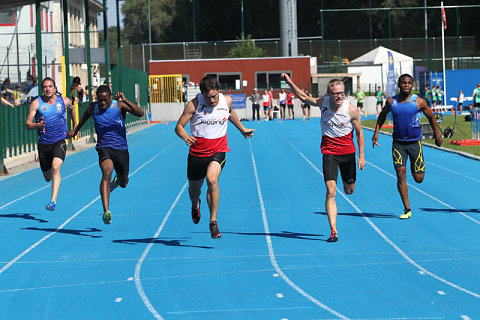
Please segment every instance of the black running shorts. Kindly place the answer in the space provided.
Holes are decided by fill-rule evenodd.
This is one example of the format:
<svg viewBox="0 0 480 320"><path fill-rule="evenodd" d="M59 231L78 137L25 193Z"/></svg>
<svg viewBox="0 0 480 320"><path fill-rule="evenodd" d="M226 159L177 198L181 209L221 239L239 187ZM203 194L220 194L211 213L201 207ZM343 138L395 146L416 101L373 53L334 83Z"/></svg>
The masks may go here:
<svg viewBox="0 0 480 320"><path fill-rule="evenodd" d="M121 181L125 181L128 176L129 172L129 154L128 150L119 150L107 148L96 148L99 158L99 164L108 159L110 159L113 163L115 172L117 177Z"/></svg>
<svg viewBox="0 0 480 320"><path fill-rule="evenodd" d="M208 157L203 157L195 156L190 154L188 155L187 176L188 179L193 181L198 180L205 178L207 171L208 166L211 162L215 161L219 163L223 170L226 160L226 152L220 152Z"/></svg>
<svg viewBox="0 0 480 320"><path fill-rule="evenodd" d="M406 166L407 158L410 158L411 165L411 169L413 173L425 173L425 164L423 154L422 146L420 141L408 142L402 142L394 140L392 146L392 155L394 166L395 168L402 167Z"/></svg>
<svg viewBox="0 0 480 320"><path fill-rule="evenodd" d="M351 184L355 183L356 179L356 174L355 153L350 153L352 154L340 155L323 154L323 168L324 180L327 181L332 180L337 181L338 173L338 169L340 169L341 176L344 184Z"/></svg>
<svg viewBox="0 0 480 320"><path fill-rule="evenodd" d="M66 145L65 140L61 140L51 144L38 144L39 163L42 171L45 172L52 168L52 164L53 158L59 158L64 160L66 156Z"/></svg>

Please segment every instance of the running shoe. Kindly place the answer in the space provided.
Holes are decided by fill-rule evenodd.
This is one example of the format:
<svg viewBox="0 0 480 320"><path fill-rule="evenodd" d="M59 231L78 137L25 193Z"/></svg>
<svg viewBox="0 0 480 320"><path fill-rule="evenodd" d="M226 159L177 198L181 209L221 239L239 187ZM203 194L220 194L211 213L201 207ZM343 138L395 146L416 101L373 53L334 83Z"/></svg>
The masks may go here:
<svg viewBox="0 0 480 320"><path fill-rule="evenodd" d="M103 215L102 217L104 224L111 224L112 215L110 211L108 209Z"/></svg>
<svg viewBox="0 0 480 320"><path fill-rule="evenodd" d="M117 175L115 175L113 180L110 183L110 192L111 192L116 189L119 185L117 181Z"/></svg>
<svg viewBox="0 0 480 320"><path fill-rule="evenodd" d="M55 203L54 201L50 201L46 206L46 210L53 211L55 210Z"/></svg>
<svg viewBox="0 0 480 320"><path fill-rule="evenodd" d="M401 219L406 219L411 218L412 214L410 209L405 209L403 214L398 217Z"/></svg>
<svg viewBox="0 0 480 320"><path fill-rule="evenodd" d="M331 235L326 241L329 242L337 242L338 240L338 234L337 232L332 230Z"/></svg>
<svg viewBox="0 0 480 320"><path fill-rule="evenodd" d="M200 211L200 207L201 201L202 200L198 199L198 206L197 208L193 208L192 206L191 213L192 219L194 224L198 224L200 220L201 216Z"/></svg>
<svg viewBox="0 0 480 320"><path fill-rule="evenodd" d="M217 239L221 237L221 234L218 227L217 221L212 221L209 226L211 234L211 238L213 239Z"/></svg>

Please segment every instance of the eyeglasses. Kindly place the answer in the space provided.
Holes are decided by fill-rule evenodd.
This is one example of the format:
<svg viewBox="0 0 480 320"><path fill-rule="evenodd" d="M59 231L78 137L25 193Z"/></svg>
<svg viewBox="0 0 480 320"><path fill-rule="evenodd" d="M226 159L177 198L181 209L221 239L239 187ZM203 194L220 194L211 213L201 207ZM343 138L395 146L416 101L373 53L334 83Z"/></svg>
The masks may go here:
<svg viewBox="0 0 480 320"><path fill-rule="evenodd" d="M210 96L206 95L205 98L211 99L215 99L218 95L218 93L214 94L216 95Z"/></svg>
<svg viewBox="0 0 480 320"><path fill-rule="evenodd" d="M330 94L334 96L338 95L339 96L343 96L344 94L344 92L330 92Z"/></svg>

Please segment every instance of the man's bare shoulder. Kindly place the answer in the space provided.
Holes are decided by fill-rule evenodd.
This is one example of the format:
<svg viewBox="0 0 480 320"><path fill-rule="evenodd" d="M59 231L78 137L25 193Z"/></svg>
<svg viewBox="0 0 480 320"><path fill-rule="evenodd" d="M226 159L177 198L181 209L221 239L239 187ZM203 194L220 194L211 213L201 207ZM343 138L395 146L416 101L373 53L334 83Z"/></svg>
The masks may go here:
<svg viewBox="0 0 480 320"><path fill-rule="evenodd" d="M37 98L30 103L30 108L38 109L39 103L39 101L40 97Z"/></svg>

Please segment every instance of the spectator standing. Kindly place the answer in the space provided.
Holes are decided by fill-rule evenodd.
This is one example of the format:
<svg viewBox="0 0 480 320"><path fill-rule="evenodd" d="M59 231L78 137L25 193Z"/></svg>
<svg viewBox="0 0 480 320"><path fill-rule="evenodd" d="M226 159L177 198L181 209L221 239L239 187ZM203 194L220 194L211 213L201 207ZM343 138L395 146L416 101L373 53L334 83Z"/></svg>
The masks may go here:
<svg viewBox="0 0 480 320"><path fill-rule="evenodd" d="M426 87L425 85L425 100L429 108L430 107L431 109L432 105L431 99L432 97L432 93L427 85Z"/></svg>
<svg viewBox="0 0 480 320"><path fill-rule="evenodd" d="M253 92L251 96L252 106L252 119L255 120L260 120L260 105L261 97L259 93L258 92L257 88L254 88Z"/></svg>
<svg viewBox="0 0 480 320"><path fill-rule="evenodd" d="M293 120L295 119L294 114L294 109L293 111L294 104L294 100L295 96L290 89L289 91L288 89L287 96L287 106L288 108L289 120Z"/></svg>
<svg viewBox="0 0 480 320"><path fill-rule="evenodd" d="M285 91L283 88L280 90L279 97L279 105L280 107L281 119L285 120L286 116L286 96L287 96Z"/></svg>
<svg viewBox="0 0 480 320"><path fill-rule="evenodd" d="M273 87L270 87L270 90L268 92L269 98L270 96L270 101L269 116L269 120L273 120L273 112L274 108L273 93Z"/></svg>
<svg viewBox="0 0 480 320"><path fill-rule="evenodd" d="M478 85L477 83L477 87L478 88L474 89L472 97L473 97L473 103L474 108L480 108L480 82Z"/></svg>
<svg viewBox="0 0 480 320"><path fill-rule="evenodd" d="M460 114L462 114L463 108L463 104L464 100L465 100L463 91L461 89L459 92L459 95L457 99L458 107L460 111Z"/></svg>
<svg viewBox="0 0 480 320"><path fill-rule="evenodd" d="M269 111L271 98L270 97L267 90L265 88L264 93L262 96L263 105L264 115L265 116L264 121L268 121L269 119Z"/></svg>
<svg viewBox="0 0 480 320"><path fill-rule="evenodd" d="M301 105L303 114L303 119L304 121L307 120L309 121L310 119L310 113L311 105L306 102L302 101ZM309 97L312 97L311 93L309 93L307 89L304 89L304 93Z"/></svg>
<svg viewBox="0 0 480 320"><path fill-rule="evenodd" d="M438 106L440 106L442 102L443 91L440 89L440 85L437 85L436 94L437 95L436 104Z"/></svg>
<svg viewBox="0 0 480 320"><path fill-rule="evenodd" d="M363 112L363 106L365 95L365 94L361 89L359 86L357 89L356 97L357 99L357 108L359 112ZM367 115L366 112L364 113L365 117Z"/></svg>
<svg viewBox="0 0 480 320"><path fill-rule="evenodd" d="M383 107L383 98L387 96L385 92L385 91L382 90L380 86L378 86L378 88L376 92L377 103L376 104L376 116L378 117Z"/></svg>

